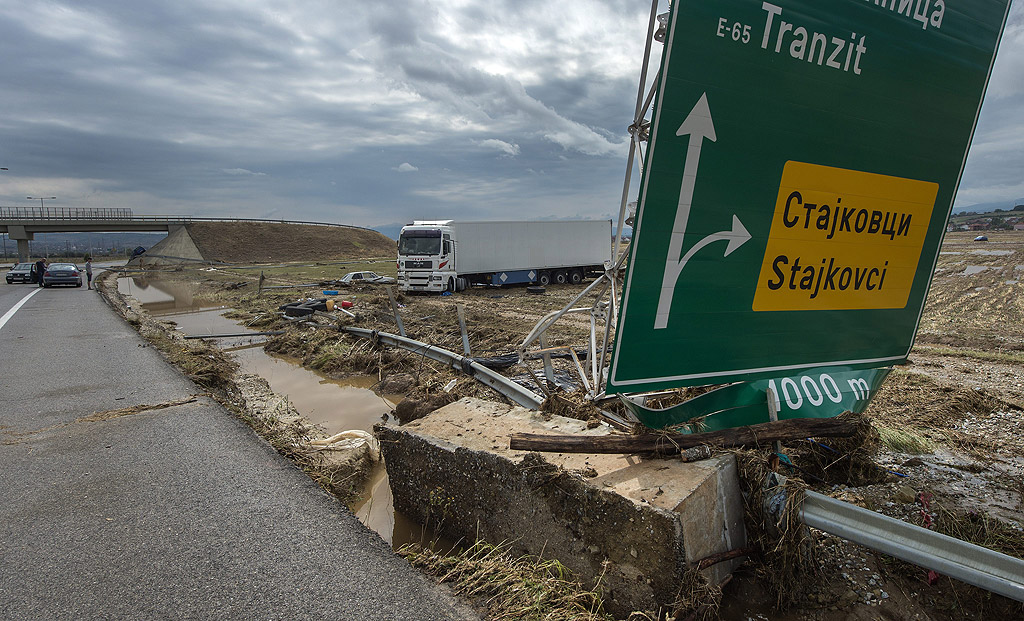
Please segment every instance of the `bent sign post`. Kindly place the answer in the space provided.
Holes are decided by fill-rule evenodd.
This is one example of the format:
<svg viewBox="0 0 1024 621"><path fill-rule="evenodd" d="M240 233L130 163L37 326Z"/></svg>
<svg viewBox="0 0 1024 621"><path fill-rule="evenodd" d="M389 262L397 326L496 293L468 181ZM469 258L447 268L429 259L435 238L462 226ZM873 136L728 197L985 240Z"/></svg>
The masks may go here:
<svg viewBox="0 0 1024 621"><path fill-rule="evenodd" d="M787 376L812 367L865 369L903 362L910 350L1008 10L1008 0L717 0L678 0L670 15L629 265L607 393Z"/></svg>

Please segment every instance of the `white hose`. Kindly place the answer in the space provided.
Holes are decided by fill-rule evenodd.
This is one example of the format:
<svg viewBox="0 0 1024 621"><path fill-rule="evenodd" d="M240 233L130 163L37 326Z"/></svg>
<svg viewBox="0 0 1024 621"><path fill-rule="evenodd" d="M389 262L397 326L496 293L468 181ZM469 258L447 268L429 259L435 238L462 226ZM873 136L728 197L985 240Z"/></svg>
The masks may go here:
<svg viewBox="0 0 1024 621"><path fill-rule="evenodd" d="M336 434L328 438L313 440L310 443L311 446L329 449L338 449L355 448L364 444L376 455L379 450L379 444L375 437L369 432L361 430L347 430Z"/></svg>

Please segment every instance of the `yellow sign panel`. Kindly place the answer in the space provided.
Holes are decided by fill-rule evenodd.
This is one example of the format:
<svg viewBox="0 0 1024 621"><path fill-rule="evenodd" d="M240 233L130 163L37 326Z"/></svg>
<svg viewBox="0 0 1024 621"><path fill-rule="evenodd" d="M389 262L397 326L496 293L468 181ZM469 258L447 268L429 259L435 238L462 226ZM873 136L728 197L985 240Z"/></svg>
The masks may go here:
<svg viewBox="0 0 1024 621"><path fill-rule="evenodd" d="M882 309L903 308L907 304L939 186L935 183L791 161L785 164L770 232L752 307L754 311L776 311Z"/></svg>

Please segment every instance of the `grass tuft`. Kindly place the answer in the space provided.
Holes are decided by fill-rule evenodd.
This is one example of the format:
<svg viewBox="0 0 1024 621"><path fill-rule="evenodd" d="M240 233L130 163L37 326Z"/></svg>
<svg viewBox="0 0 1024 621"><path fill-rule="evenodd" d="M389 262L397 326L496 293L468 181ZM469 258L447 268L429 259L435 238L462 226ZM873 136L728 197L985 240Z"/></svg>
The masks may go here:
<svg viewBox="0 0 1024 621"><path fill-rule="evenodd" d="M878 426L877 430L883 445L895 452L918 455L935 453L936 445L931 440L913 431L896 429Z"/></svg>

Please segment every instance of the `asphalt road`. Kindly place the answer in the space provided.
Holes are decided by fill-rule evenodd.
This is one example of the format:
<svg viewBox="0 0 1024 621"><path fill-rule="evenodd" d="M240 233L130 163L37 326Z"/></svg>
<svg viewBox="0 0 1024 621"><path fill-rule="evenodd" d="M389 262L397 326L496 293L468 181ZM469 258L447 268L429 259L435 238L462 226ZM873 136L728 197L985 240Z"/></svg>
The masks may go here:
<svg viewBox="0 0 1024 621"><path fill-rule="evenodd" d="M81 288L37 289L32 286L0 284L0 519L0 619L429 619L476 619L472 611L411 568L380 539L245 426L164 361L92 291ZM179 401L193 396L191 403L120 416L96 416L110 410Z"/></svg>

